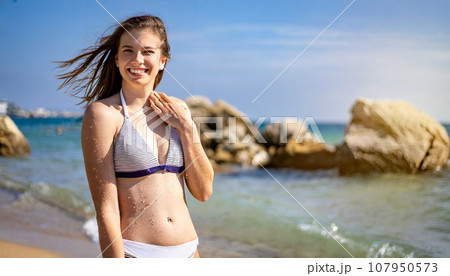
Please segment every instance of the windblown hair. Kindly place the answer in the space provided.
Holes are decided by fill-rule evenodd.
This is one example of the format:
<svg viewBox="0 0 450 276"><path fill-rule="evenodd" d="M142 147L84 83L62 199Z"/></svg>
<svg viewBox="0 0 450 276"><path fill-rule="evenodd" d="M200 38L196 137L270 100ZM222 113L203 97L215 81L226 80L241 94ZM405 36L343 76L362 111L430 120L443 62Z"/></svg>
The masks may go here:
<svg viewBox="0 0 450 276"><path fill-rule="evenodd" d="M149 29L157 35L158 35L162 43L160 47L162 56L166 58L166 64L170 57L170 46L168 42L168 38L164 24L161 19L155 16L147 15L143 15L130 18L122 22L121 25L117 26L112 34L101 37L95 45L82 50L80 54L74 58L66 61L59 61L58 69L66 69L76 65L74 69L68 72L57 75L63 82L58 89L67 87L70 95L80 98L82 100L77 104L84 104L85 107L92 102L112 96L120 91L122 83L122 77L115 63L115 57L118 51L121 36L127 31ZM155 89L160 82L163 76L164 70L160 70L156 76L153 89Z"/></svg>

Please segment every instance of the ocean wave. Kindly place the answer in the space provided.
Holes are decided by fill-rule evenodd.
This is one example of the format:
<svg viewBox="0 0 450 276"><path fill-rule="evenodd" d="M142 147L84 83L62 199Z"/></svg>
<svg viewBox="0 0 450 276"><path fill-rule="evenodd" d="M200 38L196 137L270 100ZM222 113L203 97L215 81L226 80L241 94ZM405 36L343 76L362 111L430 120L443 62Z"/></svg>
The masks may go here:
<svg viewBox="0 0 450 276"><path fill-rule="evenodd" d="M319 235L327 239L334 239L340 243L344 248L356 256L370 258L406 258L425 257L429 257L429 254L411 246L405 245L391 241L380 241L368 236L346 235L340 231L338 226L334 223L327 225L325 230L321 225L315 221L311 223L300 223L297 227L300 231L311 234ZM359 256L363 251L365 255Z"/></svg>
<svg viewBox="0 0 450 276"><path fill-rule="evenodd" d="M321 226L318 222L314 221L310 224L306 224L302 223L298 224L297 228L302 231L308 233L312 233L319 234L324 237L334 239L343 244L351 242L348 238L343 235L342 233L338 232L339 228L335 223L331 223L327 229Z"/></svg>
<svg viewBox="0 0 450 276"><path fill-rule="evenodd" d="M20 181L8 175L3 175L0 179L0 188L2 188L14 192L19 193L21 197L27 196L48 204L59 208L75 216L83 218L89 218L93 216L95 212L90 202L75 192L69 189L63 187L59 187L45 182L35 182L37 183Z"/></svg>

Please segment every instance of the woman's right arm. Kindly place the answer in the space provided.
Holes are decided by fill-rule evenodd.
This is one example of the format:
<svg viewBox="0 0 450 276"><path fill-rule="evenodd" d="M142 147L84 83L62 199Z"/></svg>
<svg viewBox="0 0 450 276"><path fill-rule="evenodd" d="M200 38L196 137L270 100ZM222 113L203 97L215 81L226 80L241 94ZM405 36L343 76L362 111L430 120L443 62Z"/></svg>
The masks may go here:
<svg viewBox="0 0 450 276"><path fill-rule="evenodd" d="M103 257L124 257L123 243L120 224L120 216L117 185L115 175L113 156L113 140L116 130L111 122L112 114L112 110L101 102L95 102L87 107L83 118L81 138L86 172L92 197L94 203L99 231L99 241Z"/></svg>

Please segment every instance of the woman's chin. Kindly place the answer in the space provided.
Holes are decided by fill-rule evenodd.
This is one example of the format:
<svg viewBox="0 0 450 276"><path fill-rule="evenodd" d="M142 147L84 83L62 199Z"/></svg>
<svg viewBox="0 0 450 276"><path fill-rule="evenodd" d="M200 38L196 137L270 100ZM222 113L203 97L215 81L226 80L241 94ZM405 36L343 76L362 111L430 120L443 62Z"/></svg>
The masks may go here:
<svg viewBox="0 0 450 276"><path fill-rule="evenodd" d="M134 86L138 85L139 86L145 86L150 84L151 82L149 77L141 77L137 78L136 77L132 78L124 78L124 80Z"/></svg>

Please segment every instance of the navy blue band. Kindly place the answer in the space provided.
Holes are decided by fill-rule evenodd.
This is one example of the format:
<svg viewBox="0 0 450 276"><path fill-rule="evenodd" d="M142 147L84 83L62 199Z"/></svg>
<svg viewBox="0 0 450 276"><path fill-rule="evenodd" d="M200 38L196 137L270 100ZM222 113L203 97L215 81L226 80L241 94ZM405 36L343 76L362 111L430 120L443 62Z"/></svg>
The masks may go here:
<svg viewBox="0 0 450 276"><path fill-rule="evenodd" d="M136 171L128 172L116 172L116 177L127 178L133 178L140 177L152 174L158 171L164 170L170 172L175 173L179 173L183 171L184 170L184 166L178 167L179 166L165 165L160 165L146 169Z"/></svg>

